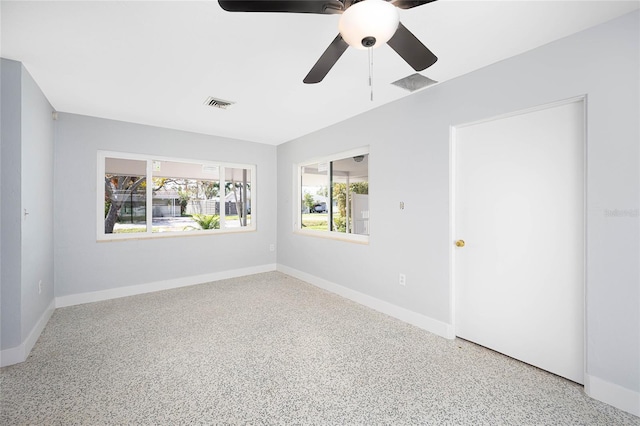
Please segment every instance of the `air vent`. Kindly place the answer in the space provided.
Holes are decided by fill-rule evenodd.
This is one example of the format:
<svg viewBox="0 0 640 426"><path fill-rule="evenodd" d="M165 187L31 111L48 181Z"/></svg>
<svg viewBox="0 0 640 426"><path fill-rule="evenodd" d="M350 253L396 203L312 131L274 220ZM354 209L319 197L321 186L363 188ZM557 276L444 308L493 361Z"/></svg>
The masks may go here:
<svg viewBox="0 0 640 426"><path fill-rule="evenodd" d="M208 97L204 104L209 106L214 107L221 109L228 109L236 102L227 101L220 99L219 99L212 97Z"/></svg>
<svg viewBox="0 0 640 426"><path fill-rule="evenodd" d="M437 83L437 81L428 78L418 73L416 73L409 76L394 82L390 83L411 92L424 88Z"/></svg>

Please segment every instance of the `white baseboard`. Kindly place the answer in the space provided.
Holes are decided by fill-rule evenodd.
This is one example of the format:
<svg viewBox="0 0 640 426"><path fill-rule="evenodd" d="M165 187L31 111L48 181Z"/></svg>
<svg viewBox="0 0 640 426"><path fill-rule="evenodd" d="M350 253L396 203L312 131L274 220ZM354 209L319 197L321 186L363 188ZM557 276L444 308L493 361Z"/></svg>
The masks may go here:
<svg viewBox="0 0 640 426"><path fill-rule="evenodd" d="M35 345L40 335L46 326L55 309L55 300L52 299L50 303L32 329L28 336L21 344L16 347L7 349L0 351L0 367L3 367L19 363L24 362Z"/></svg>
<svg viewBox="0 0 640 426"><path fill-rule="evenodd" d="M276 270L276 264L266 264L257 266L200 275L179 278L111 289L56 297L55 302L56 308L59 308L82 304L95 302L159 291L177 288L243 276L272 271Z"/></svg>
<svg viewBox="0 0 640 426"><path fill-rule="evenodd" d="M26 360L24 343L18 346L0 351L0 367L4 367L22 362Z"/></svg>
<svg viewBox="0 0 640 426"><path fill-rule="evenodd" d="M445 338L450 339L455 338L454 330L452 325L434 319L362 293L287 266L278 263L277 270L279 271L346 298L380 312Z"/></svg>
<svg viewBox="0 0 640 426"><path fill-rule="evenodd" d="M640 393L609 382L596 377L585 374L584 387L586 394L595 399L615 407L632 414L640 417Z"/></svg>

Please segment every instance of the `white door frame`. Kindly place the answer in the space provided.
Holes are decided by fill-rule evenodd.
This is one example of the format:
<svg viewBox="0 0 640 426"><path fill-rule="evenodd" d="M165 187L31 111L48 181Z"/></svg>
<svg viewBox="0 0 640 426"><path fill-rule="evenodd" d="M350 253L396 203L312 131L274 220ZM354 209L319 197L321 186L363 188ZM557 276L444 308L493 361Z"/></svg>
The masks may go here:
<svg viewBox="0 0 640 426"><path fill-rule="evenodd" d="M583 106L584 146L583 154L584 170L583 176L584 200L583 208L584 220L583 236L584 240L583 263L583 322L584 326L583 335L584 346L583 350L584 358L584 369L583 374L586 383L587 373L587 310L586 299L587 295L586 252L588 243L586 234L587 222L587 170L588 164L587 147L588 136L587 129L587 94L578 96L529 108L470 122L450 126L449 160L449 250L449 312L453 339L457 336L456 329L456 308L455 304L456 298L455 265L455 242L457 238L455 226L456 200L456 178L455 174L456 166L456 159L455 155L457 146L456 135L456 130L465 127L498 120L510 117L534 112L577 102L581 102Z"/></svg>

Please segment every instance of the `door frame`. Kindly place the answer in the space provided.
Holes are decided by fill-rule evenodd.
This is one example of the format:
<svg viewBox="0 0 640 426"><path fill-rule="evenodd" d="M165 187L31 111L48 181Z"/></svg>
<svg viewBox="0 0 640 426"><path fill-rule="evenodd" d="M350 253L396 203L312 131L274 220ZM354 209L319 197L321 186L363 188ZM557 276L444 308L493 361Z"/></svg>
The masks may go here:
<svg viewBox="0 0 640 426"><path fill-rule="evenodd" d="M587 124L588 114L588 96L586 94L539 105L474 121L450 125L449 156L449 290L449 310L452 338L457 338L456 325L456 300L455 257L456 225L455 221L456 213L456 151L457 146L456 133L457 129L539 111L573 103L582 103L583 115L583 224L583 238L584 244L582 256L583 260L582 266L583 270L583 349L583 376L586 384L587 372L587 352L588 342L587 330L588 326L587 319L587 248L588 244L587 235L587 187L588 157L587 153L588 145L588 128Z"/></svg>

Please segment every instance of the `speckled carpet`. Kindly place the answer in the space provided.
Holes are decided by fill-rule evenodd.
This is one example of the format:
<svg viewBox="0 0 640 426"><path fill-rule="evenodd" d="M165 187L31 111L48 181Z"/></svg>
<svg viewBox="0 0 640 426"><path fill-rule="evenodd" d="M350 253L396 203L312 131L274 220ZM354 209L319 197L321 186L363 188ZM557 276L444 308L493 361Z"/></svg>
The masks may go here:
<svg viewBox="0 0 640 426"><path fill-rule="evenodd" d="M587 397L581 386L463 340L446 340L275 271L246 277L56 310L26 362L0 369L0 424L92 425L123 424L175 425L180 424L303 424L332 425L353 424L514 425L640 425L640 419Z"/></svg>

